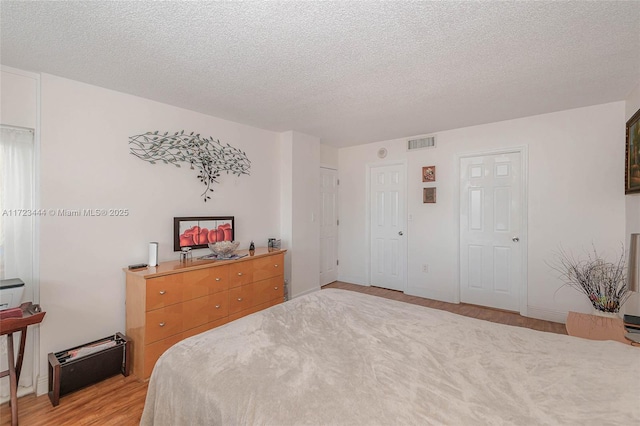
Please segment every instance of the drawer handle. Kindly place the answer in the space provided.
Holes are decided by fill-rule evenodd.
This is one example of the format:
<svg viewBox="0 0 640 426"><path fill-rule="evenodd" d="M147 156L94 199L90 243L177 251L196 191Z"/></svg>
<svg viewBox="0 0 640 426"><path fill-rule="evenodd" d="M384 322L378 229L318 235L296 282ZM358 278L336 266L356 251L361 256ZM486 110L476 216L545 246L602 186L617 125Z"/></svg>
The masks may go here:
<svg viewBox="0 0 640 426"><path fill-rule="evenodd" d="M278 264L275 264L274 267L277 268L278 266Z"/></svg>
<svg viewBox="0 0 640 426"><path fill-rule="evenodd" d="M164 327L165 326L165 322L160 322L159 325L160 327Z"/></svg>
<svg viewBox="0 0 640 426"><path fill-rule="evenodd" d="M158 292L160 293L158 294L162 295L166 294L166 291L164 290L162 290Z"/></svg>
<svg viewBox="0 0 640 426"><path fill-rule="evenodd" d="M218 309L220 308L220 305L215 305L215 308Z"/></svg>
<svg viewBox="0 0 640 426"><path fill-rule="evenodd" d="M241 276L243 275L242 272L237 272L239 273L236 275Z"/></svg>
<svg viewBox="0 0 640 426"><path fill-rule="evenodd" d="M237 298L237 301L242 301L242 298Z"/></svg>
<svg viewBox="0 0 640 426"><path fill-rule="evenodd" d="M215 280L216 281L220 281L221 280L218 276Z"/></svg>
<svg viewBox="0 0 640 426"><path fill-rule="evenodd" d="M278 289L277 285L275 288L274 286L274 290L278 290Z"/></svg>

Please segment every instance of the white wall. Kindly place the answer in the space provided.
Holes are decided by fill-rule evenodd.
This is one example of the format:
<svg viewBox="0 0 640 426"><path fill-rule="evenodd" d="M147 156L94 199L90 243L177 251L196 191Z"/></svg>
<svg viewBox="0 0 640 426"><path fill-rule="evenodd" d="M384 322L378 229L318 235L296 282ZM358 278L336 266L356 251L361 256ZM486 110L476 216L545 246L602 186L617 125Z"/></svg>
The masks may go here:
<svg viewBox="0 0 640 426"><path fill-rule="evenodd" d="M320 166L333 169L337 169L339 160L338 149L335 147L330 146L321 144L320 147Z"/></svg>
<svg viewBox="0 0 640 426"><path fill-rule="evenodd" d="M125 329L125 278L122 268L130 264L147 261L148 241L158 241L160 261L179 258L173 251L173 216L235 215L235 237L245 249L253 239L258 246L265 246L268 237L280 235L280 143L278 134L167 105L50 75L43 74L41 80L41 161L41 206L47 209L115 208L129 209L127 217L44 217L41 224L41 304L48 313L41 329L41 371L46 372L46 354L97 339ZM128 137L154 130L195 132L216 138L244 151L252 162L249 176L222 175L208 202L204 203L200 195L204 188L197 178L197 171L161 164L151 165L129 154Z"/></svg>
<svg viewBox="0 0 640 426"><path fill-rule="evenodd" d="M289 249L286 259L285 277L289 283L289 296L296 297L319 290L320 256L319 198L320 178L320 144L318 138L293 131L281 133L281 140L283 155L282 169L285 182L282 183L282 235L287 241L285 248Z"/></svg>
<svg viewBox="0 0 640 426"><path fill-rule="evenodd" d="M408 160L408 215L413 218L408 223L408 293L446 301L455 301L457 297L458 229L456 155L513 146L528 146L529 153L528 264L528 315L562 322L568 310L589 312L590 306L586 299L573 290L564 287L546 263L553 259L553 252L560 246L578 253L594 244L601 252L615 254L625 237L625 200L620 188L624 170L624 146L618 142L624 138L624 101L442 132L437 135L437 148L407 153L404 139L339 149L340 199L340 280L368 285L366 219L366 164L380 162L375 153L381 146L388 149L387 161ZM437 201L435 205L422 203L421 167L428 165L437 165ZM429 273L420 272L423 263L429 264Z"/></svg>
<svg viewBox="0 0 640 426"><path fill-rule="evenodd" d="M0 81L0 123L8 125L36 129L37 113L37 76L30 77L18 70L3 66Z"/></svg>
<svg viewBox="0 0 640 426"><path fill-rule="evenodd" d="M625 197L626 217L626 237L625 241L628 247L631 233L640 233L640 192L634 194L630 194ZM625 104L625 121L628 121L640 108L640 82L632 91L627 98ZM625 312L634 315L640 316L640 293L633 293L632 296L624 307Z"/></svg>

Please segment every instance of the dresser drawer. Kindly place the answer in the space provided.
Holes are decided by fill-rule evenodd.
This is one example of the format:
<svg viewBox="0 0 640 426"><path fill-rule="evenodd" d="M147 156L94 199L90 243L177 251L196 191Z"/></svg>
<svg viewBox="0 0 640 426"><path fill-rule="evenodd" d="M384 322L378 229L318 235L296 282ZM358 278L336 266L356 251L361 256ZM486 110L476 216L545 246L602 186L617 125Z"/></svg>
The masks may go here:
<svg viewBox="0 0 640 426"><path fill-rule="evenodd" d="M182 340L185 337L181 334L178 334L165 339L160 340L151 344L145 346L144 359L144 375L140 378L146 377L147 379L150 375L155 364L160 356L168 349L175 344Z"/></svg>
<svg viewBox="0 0 640 426"><path fill-rule="evenodd" d="M252 284L254 292L252 302L253 306L262 304L270 301L276 299L282 300L284 296L283 281L283 275L260 281Z"/></svg>
<svg viewBox="0 0 640 426"><path fill-rule="evenodd" d="M182 332L183 328L183 305L182 303L172 305L152 311L146 312L145 337L145 343L151 343L171 336Z"/></svg>
<svg viewBox="0 0 640 426"><path fill-rule="evenodd" d="M209 295L209 288L211 284L211 271L208 269L202 269L183 273L183 300L187 300Z"/></svg>
<svg viewBox="0 0 640 426"><path fill-rule="evenodd" d="M209 294L217 293L219 292L228 290L229 286L229 265L220 266L208 269L209 273L208 284L209 290Z"/></svg>
<svg viewBox="0 0 640 426"><path fill-rule="evenodd" d="M252 300L253 292L250 285L247 285L239 287L231 288L229 291L229 314L236 313L248 309L252 306Z"/></svg>
<svg viewBox="0 0 640 426"><path fill-rule="evenodd" d="M253 263L253 281L258 281L273 277L280 275L283 275L283 267L284 257L283 253L278 255L270 256L256 259Z"/></svg>
<svg viewBox="0 0 640 426"><path fill-rule="evenodd" d="M254 261L242 261L237 263L233 263L229 265L229 288L238 287L247 284L253 281L253 267Z"/></svg>
<svg viewBox="0 0 640 426"><path fill-rule="evenodd" d="M182 338L185 339L196 335L225 324L228 322L228 317L225 317L215 321L209 322L193 329L187 330L182 333Z"/></svg>
<svg viewBox="0 0 640 426"><path fill-rule="evenodd" d="M183 299L182 293L183 287L183 274L173 274L147 280L146 293L146 311L154 310L162 307L167 306L181 302Z"/></svg>
<svg viewBox="0 0 640 426"><path fill-rule="evenodd" d="M223 292L214 294L208 296L208 321L214 321L218 320L227 316L229 312L229 292Z"/></svg>
<svg viewBox="0 0 640 426"><path fill-rule="evenodd" d="M183 319L181 331L187 330L193 328L203 325L209 321L209 313L210 309L209 299L209 295L183 302L182 317Z"/></svg>

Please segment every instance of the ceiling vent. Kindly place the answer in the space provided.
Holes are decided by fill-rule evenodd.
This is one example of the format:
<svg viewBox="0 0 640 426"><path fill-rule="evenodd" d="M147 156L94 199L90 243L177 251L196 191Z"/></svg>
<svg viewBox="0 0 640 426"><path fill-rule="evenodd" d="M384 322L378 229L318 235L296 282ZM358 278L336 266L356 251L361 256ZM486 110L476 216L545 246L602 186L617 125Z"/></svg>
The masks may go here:
<svg viewBox="0 0 640 426"><path fill-rule="evenodd" d="M436 148L436 140L435 136L430 136L426 137L419 138L407 140L407 151L422 149L431 148Z"/></svg>

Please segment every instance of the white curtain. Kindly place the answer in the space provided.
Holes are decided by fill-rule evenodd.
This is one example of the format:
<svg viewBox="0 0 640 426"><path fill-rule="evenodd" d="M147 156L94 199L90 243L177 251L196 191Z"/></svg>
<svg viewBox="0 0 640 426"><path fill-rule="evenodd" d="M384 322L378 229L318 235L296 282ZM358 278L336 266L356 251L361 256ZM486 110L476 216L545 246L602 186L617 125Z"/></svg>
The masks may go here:
<svg viewBox="0 0 640 426"><path fill-rule="evenodd" d="M26 282L22 301L33 301L34 259L35 250L34 243L35 217L25 215L25 211L30 212L35 206L34 132L30 129L17 128L1 125L0 131L0 279L19 278ZM33 340L28 338L19 386L29 387L33 385ZM4 371L7 367L6 352L6 339L3 335L0 344L0 369ZM0 398L8 395L8 378L3 378L0 384ZM14 346L17 350L19 332L14 337Z"/></svg>

